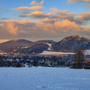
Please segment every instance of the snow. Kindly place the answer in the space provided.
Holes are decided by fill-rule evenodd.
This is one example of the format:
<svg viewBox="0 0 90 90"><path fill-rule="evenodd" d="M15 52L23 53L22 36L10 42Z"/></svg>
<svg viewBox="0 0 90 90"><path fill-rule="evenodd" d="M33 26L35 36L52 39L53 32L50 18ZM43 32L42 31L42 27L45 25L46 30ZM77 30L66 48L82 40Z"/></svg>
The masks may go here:
<svg viewBox="0 0 90 90"><path fill-rule="evenodd" d="M52 51L51 46L52 48L52 44L48 43L45 43L49 46L48 49L50 51L44 51L41 53L38 54L49 55L53 55L66 54L73 54L75 53L65 52L67 53L63 52L58 52Z"/></svg>
<svg viewBox="0 0 90 90"><path fill-rule="evenodd" d="M41 54L45 55L43 54L48 55L53 55L66 54L76 54L72 52L61 52L49 51L44 51L41 53L39 54ZM85 55L90 55L90 50L85 50Z"/></svg>
<svg viewBox="0 0 90 90"><path fill-rule="evenodd" d="M49 46L48 49L48 50L52 50L51 47L53 46L49 43L45 43Z"/></svg>
<svg viewBox="0 0 90 90"><path fill-rule="evenodd" d="M85 53L85 55L90 55L90 50L86 50Z"/></svg>
<svg viewBox="0 0 90 90"><path fill-rule="evenodd" d="M89 70L81 69L74 69L64 68L60 68L44 67L32 67L30 68L0 68L0 90L90 90L90 72Z"/></svg>
<svg viewBox="0 0 90 90"><path fill-rule="evenodd" d="M60 52L48 51L44 51L41 53L40 54L50 55L54 55L63 54L73 54L75 53L64 52Z"/></svg>

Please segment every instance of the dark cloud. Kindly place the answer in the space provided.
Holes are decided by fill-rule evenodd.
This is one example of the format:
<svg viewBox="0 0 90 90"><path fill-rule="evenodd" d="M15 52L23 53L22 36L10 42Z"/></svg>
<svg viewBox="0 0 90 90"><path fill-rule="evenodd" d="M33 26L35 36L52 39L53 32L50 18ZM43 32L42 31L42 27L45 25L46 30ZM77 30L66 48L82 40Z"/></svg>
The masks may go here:
<svg viewBox="0 0 90 90"><path fill-rule="evenodd" d="M83 2L88 4L87 8L90 9L90 0L67 0L67 3L70 4L74 4Z"/></svg>
<svg viewBox="0 0 90 90"><path fill-rule="evenodd" d="M68 0L66 1L70 4L73 4L83 2L89 3L90 1L90 0Z"/></svg>
<svg viewBox="0 0 90 90"><path fill-rule="evenodd" d="M41 18L45 18L49 17L49 15L39 11L35 11L37 12L32 12L31 14L31 12L27 14L23 14L19 16L21 17L31 17L36 19Z"/></svg>
<svg viewBox="0 0 90 90"><path fill-rule="evenodd" d="M90 12L85 12L87 13L77 13L77 15L80 15L75 18L75 22L76 22L80 24L87 24L90 20Z"/></svg>
<svg viewBox="0 0 90 90"><path fill-rule="evenodd" d="M1 18L0 20L8 20L8 18Z"/></svg>

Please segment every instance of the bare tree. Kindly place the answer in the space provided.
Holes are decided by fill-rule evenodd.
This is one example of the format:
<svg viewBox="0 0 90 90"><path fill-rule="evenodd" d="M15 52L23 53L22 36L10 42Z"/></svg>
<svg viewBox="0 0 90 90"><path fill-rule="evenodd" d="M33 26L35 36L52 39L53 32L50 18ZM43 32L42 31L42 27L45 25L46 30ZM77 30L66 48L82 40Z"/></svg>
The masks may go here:
<svg viewBox="0 0 90 90"><path fill-rule="evenodd" d="M77 51L76 49L74 56L74 60L73 67L76 68L82 68L83 67L84 57L84 49L78 49Z"/></svg>

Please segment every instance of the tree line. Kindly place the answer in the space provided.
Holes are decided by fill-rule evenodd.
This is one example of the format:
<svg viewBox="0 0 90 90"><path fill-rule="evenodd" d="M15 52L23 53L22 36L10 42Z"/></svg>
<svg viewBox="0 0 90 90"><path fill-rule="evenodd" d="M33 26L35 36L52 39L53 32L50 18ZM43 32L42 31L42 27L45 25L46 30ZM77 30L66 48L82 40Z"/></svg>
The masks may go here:
<svg viewBox="0 0 90 90"><path fill-rule="evenodd" d="M89 60L85 60L84 55L85 57L85 50L83 49L77 49L79 50L75 50L74 59L74 61L71 68L79 68L80 69L81 68L90 69L90 61Z"/></svg>

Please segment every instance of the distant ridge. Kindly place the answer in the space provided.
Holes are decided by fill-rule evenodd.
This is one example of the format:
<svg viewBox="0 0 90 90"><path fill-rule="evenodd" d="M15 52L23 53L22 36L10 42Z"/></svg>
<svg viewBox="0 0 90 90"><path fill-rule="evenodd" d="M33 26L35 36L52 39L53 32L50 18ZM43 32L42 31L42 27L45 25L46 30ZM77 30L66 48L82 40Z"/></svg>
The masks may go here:
<svg viewBox="0 0 90 90"><path fill-rule="evenodd" d="M16 47L26 46L32 44L34 42L23 39L18 39L16 40L12 40L2 43L0 43L0 50L3 50L4 51L9 48Z"/></svg>
<svg viewBox="0 0 90 90"><path fill-rule="evenodd" d="M75 51L76 49L83 48L87 50L90 49L90 39L88 39L84 37L76 35L71 36L67 37L66 37L60 41L56 43L53 43L52 48L54 51Z"/></svg>
<svg viewBox="0 0 90 90"><path fill-rule="evenodd" d="M83 49L89 50L90 48L90 39L88 39L84 37L77 35L74 35L66 37L65 38L58 42L56 42L52 40L41 40L34 42L23 39L13 40L7 41L9 42L1 43L0 46L0 50L7 52L20 53L30 53L28 54L35 53L43 53L41 52L50 50L60 52L60 51L64 52L62 51L67 52L73 52L78 49L81 48L85 48Z"/></svg>
<svg viewBox="0 0 90 90"><path fill-rule="evenodd" d="M19 47L9 48L6 50L4 51L8 52L21 53L26 53L24 54L29 53L29 54L36 53L41 53L45 50L48 50L49 45L48 47L47 43L51 43L50 44L54 42L53 40L40 40L38 41L37 41L27 46L21 47L23 46Z"/></svg>

